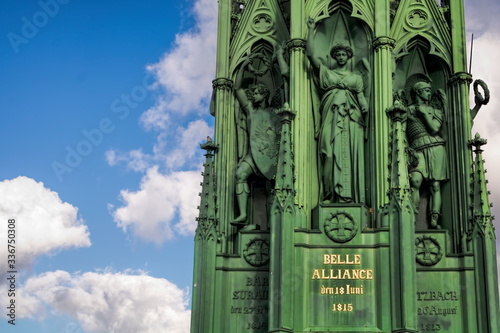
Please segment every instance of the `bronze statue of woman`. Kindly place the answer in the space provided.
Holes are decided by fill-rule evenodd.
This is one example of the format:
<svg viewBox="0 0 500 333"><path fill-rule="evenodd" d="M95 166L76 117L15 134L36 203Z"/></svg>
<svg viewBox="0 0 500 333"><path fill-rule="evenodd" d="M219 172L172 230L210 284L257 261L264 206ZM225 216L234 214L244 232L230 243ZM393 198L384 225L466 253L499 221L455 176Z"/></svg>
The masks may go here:
<svg viewBox="0 0 500 333"><path fill-rule="evenodd" d="M323 60L315 54L313 39L313 32L316 25L313 19L309 18L307 24L309 29L306 48L308 57L315 73L320 96L320 120L318 138L319 172L321 186L320 201L327 203L365 203L365 170L364 161L365 117L368 110L368 104L364 94L364 87L362 75L349 70L347 64L353 56L353 50L348 45L340 44L334 45L329 53L336 62L335 69L329 68Z"/></svg>

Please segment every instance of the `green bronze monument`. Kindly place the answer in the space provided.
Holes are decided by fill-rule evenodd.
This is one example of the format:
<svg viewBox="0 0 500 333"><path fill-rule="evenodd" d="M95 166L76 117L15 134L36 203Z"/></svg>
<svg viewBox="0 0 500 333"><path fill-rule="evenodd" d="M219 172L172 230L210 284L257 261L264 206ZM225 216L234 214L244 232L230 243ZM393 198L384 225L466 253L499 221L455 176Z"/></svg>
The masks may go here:
<svg viewBox="0 0 500 333"><path fill-rule="evenodd" d="M481 80L474 81L466 66L463 0L219 0L217 62L210 113L215 117L215 136L200 147L206 151L195 248L191 333L343 332L348 333L414 333L419 332L500 333L500 321L495 239L482 154L486 140L471 134L472 120L489 100L488 86ZM475 94L475 105L471 108L468 94Z"/></svg>

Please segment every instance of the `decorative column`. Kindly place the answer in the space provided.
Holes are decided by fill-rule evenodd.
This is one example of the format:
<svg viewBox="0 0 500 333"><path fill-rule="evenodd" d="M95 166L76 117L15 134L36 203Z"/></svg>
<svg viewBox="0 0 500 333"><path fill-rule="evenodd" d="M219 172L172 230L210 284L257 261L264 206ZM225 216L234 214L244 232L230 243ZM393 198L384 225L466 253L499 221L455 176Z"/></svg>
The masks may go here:
<svg viewBox="0 0 500 333"><path fill-rule="evenodd" d="M371 194L372 200L372 207L380 207L388 202L389 180L388 182L389 146L388 134L390 130L389 120L384 112L392 103L392 95L393 91L392 82L393 62L392 51L395 46L395 40L386 36L376 38L373 42L374 54L374 82L375 102L374 109L371 113L373 116L370 130L374 132L372 148L372 156L375 163L373 173L376 177L376 184L373 184L373 189Z"/></svg>
<svg viewBox="0 0 500 333"><path fill-rule="evenodd" d="M316 156L315 151L314 128L310 98L310 88L308 82L306 67L304 65L306 61L305 54L306 41L301 38L293 38L286 44L290 54L290 107L294 110L298 110L297 118L293 125L294 151L294 160L296 167L300 172L295 173L295 188L297 189L296 204L308 216L318 194L316 168L313 158ZM306 227L304 217L303 221L304 225L299 225L296 227Z"/></svg>
<svg viewBox="0 0 500 333"><path fill-rule="evenodd" d="M236 153L236 146L234 143L236 139L234 112L233 81L227 78L218 78L213 81L213 108L215 112L216 121L215 132L215 141L220 147L217 153L217 157L215 160L215 167L217 178L217 184L223 184L224 188L218 189L218 198L219 210L221 218L221 232L225 235L232 235L232 228L229 222L234 216L234 207L233 203L234 193L234 164ZM226 249L222 249L223 252L232 251L231 242L224 242L230 248ZM224 153L218 154L220 152Z"/></svg>
<svg viewBox="0 0 500 333"><path fill-rule="evenodd" d="M222 188L218 188L218 202L219 206L221 231L226 235L231 235L229 222L234 216L234 208L233 204L234 192L234 165L236 150L234 143L236 136L234 125L234 98L232 89L233 83L231 79L230 64L230 44L232 29L231 24L233 17L233 0L218 0L217 46L215 80L212 81L213 87L211 111L212 115L216 117L215 126L214 141L220 146L215 159L215 167L217 178L217 182ZM222 249L223 252L233 252L232 242L228 241L223 243L229 248Z"/></svg>
<svg viewBox="0 0 500 333"><path fill-rule="evenodd" d="M469 87L473 77L463 71L452 76L449 80L451 107L447 121L448 129L447 149L449 158L450 174L456 176L450 182L451 189L450 193L455 195L454 200L451 202L453 215L451 220L454 223L449 227L454 238L455 250L459 253L464 252L463 243L467 228L466 223L471 219L469 187L470 181L469 175L472 162L472 158L468 142L469 142L472 123L469 106Z"/></svg>
<svg viewBox="0 0 500 333"><path fill-rule="evenodd" d="M232 15L233 11L232 0L218 0L218 15L217 38L216 72L216 77L229 77L229 60L230 36L232 31L231 26Z"/></svg>
<svg viewBox="0 0 500 333"><path fill-rule="evenodd" d="M472 123L469 104L469 87L472 80L472 76L467 68L467 53L465 29L465 14L464 1L449 1L445 3L449 6L450 28L450 33L453 51L451 67L454 74L449 79L451 108L448 120L448 137L453 139L447 139L450 159L450 174L457 175L455 182L451 181L451 190L456 196L452 203L452 217L453 225L449 226L453 238L454 252L461 253L466 251L464 242L466 229L465 225L470 219L470 198L468 194L468 186L470 167L472 163L472 157L468 145L468 141L471 137L471 129Z"/></svg>
<svg viewBox="0 0 500 333"><path fill-rule="evenodd" d="M450 33L452 42L452 46L455 51L452 54L452 68L455 73L470 71L467 67L467 52L466 41L465 16L464 1L459 1L449 0L451 1L446 1L450 11L450 23L451 21Z"/></svg>
<svg viewBox="0 0 500 333"><path fill-rule="evenodd" d="M388 215L389 222L390 266L390 289L392 328L391 333L418 333L418 328L416 297L416 276L414 211L411 199L411 190L408 177L405 138L406 134L402 123L406 120L407 110L400 101L395 101L394 105L388 109L387 113L392 121L392 127L390 145L390 183Z"/></svg>
<svg viewBox="0 0 500 333"><path fill-rule="evenodd" d="M309 227L306 222L310 220L310 214L313 204L317 203L319 192L316 161L316 142L314 138L314 122L312 114L311 93L310 81L308 74L308 61L305 54L306 44L305 39L307 16L305 8L307 1L290 1L290 40L287 44L290 55L290 108L298 112L292 125L293 129L295 173L295 188L297 192L295 201L300 210L298 212L301 216L297 220L299 224L298 227Z"/></svg>
<svg viewBox="0 0 500 333"><path fill-rule="evenodd" d="M291 123L296 113L285 107L277 111L282 118L280 146L273 203L271 207L270 222L271 227L270 234L270 255L269 332L293 332L293 321L294 283L293 279L294 273L294 226L296 218L296 212L294 200L295 194L293 182L293 163Z"/></svg>
<svg viewBox="0 0 500 333"><path fill-rule="evenodd" d="M192 311L200 315L191 317L191 333L203 333L211 330L214 323L216 301L215 288L215 265L217 249L217 244L219 236L216 206L216 187L214 171L213 158L214 154L217 150L217 146L210 140L200 146L202 149L206 150L203 177L201 197L199 211L198 224L195 235L195 257L193 282ZM209 306L206 305L207 300L215 303Z"/></svg>

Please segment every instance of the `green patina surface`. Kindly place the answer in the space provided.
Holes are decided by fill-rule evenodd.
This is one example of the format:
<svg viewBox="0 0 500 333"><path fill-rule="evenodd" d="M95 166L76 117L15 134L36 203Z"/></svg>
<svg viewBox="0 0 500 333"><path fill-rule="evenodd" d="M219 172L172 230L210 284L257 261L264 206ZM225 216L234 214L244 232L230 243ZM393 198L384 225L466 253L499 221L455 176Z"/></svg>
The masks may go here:
<svg viewBox="0 0 500 333"><path fill-rule="evenodd" d="M464 17L464 1L408 0L305 0L219 0L219 15L216 75L210 111L215 118L215 136L202 146L206 157L196 237L191 333L276 332L377 332L381 333L432 332L500 332L495 237L484 173L482 149L487 140L471 135L472 120L489 98L486 84L478 79L473 86L477 104L471 109L468 99L472 76L466 72Z"/></svg>

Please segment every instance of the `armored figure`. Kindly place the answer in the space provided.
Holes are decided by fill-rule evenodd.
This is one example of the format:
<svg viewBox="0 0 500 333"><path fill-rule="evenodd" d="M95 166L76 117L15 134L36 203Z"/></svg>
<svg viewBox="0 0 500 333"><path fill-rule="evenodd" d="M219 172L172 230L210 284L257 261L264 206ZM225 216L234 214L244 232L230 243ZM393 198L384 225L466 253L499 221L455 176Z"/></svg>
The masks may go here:
<svg viewBox="0 0 500 333"><path fill-rule="evenodd" d="M411 92L412 103L408 108L408 114L406 131L413 162L410 167L410 184L413 189L412 198L416 213L418 210L420 199L420 195L419 191L423 181L428 181L430 188L430 201L429 205L430 223L431 227L436 228L440 228L437 224L441 209L441 182L448 180L448 170L445 146L445 140L441 137L439 133L444 122L444 114L445 96L443 90L438 90L431 99L431 84L427 81L418 81L412 85Z"/></svg>

